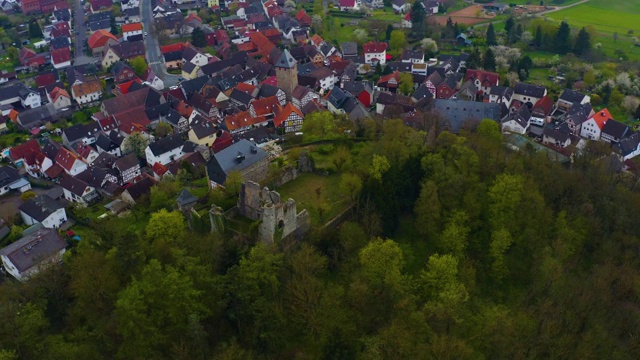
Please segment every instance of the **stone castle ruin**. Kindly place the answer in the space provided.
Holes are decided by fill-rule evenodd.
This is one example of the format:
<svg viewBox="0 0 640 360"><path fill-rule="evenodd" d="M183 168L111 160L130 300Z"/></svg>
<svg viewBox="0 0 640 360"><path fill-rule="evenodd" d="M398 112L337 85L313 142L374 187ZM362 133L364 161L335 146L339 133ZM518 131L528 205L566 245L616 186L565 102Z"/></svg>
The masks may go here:
<svg viewBox="0 0 640 360"><path fill-rule="evenodd" d="M306 209L297 214L296 203L292 198L282 202L279 192L274 191L270 191L267 187L261 188L258 183L251 181L247 181L242 184L238 202L238 210L239 214L254 221L261 220L258 231L258 240L269 243L277 242L290 236L298 237L306 232L309 228L309 215Z"/></svg>

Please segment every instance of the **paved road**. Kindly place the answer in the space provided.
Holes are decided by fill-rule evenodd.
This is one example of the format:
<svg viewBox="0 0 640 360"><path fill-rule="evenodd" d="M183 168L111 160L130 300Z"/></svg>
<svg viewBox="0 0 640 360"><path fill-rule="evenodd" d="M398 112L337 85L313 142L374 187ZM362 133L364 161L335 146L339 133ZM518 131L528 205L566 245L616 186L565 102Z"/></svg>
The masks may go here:
<svg viewBox="0 0 640 360"><path fill-rule="evenodd" d="M73 9L74 14L74 34L75 40L74 53L74 65L81 65L94 62L98 59L86 55L84 45L87 39L87 30L85 21L83 4L81 0L74 0L75 2Z"/></svg>
<svg viewBox="0 0 640 360"><path fill-rule="evenodd" d="M164 59L162 56L157 38L154 31L152 31L153 21L152 4L152 0L142 0L140 3L141 11L140 11L144 29L147 34L145 40L147 61L156 75L163 80L165 87L169 87L177 85L179 83L178 76L167 73L164 63Z"/></svg>

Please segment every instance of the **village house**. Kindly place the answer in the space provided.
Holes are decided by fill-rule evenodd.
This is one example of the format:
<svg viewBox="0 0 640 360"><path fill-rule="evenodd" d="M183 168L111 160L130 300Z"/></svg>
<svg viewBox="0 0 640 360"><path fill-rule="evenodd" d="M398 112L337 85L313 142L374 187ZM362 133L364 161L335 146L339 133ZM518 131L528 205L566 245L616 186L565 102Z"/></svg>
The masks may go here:
<svg viewBox="0 0 640 360"><path fill-rule="evenodd" d="M80 177L75 177L67 175L63 175L60 184L63 190L63 195L66 200L71 202L76 203L80 206L86 206L91 204L98 200L100 196L95 187L80 179Z"/></svg>
<svg viewBox="0 0 640 360"><path fill-rule="evenodd" d="M502 133L517 133L523 135L527 133L530 123L531 114L529 110L526 106L522 106L519 111L508 114L502 121Z"/></svg>
<svg viewBox="0 0 640 360"><path fill-rule="evenodd" d="M623 139L631 130L626 124L617 121L613 119L609 119L604 125L601 132L600 140L612 144L617 143Z"/></svg>
<svg viewBox="0 0 640 360"><path fill-rule="evenodd" d="M386 63L387 54L386 54L387 44L382 42L369 42L364 44L363 45L363 51L365 59L365 63L371 65L375 65L379 64L383 67Z"/></svg>
<svg viewBox="0 0 640 360"><path fill-rule="evenodd" d="M151 143L146 147L145 152L147 163L152 164L158 163L165 165L184 154L182 150L184 143L180 135L171 135L164 138L162 138Z"/></svg>
<svg viewBox="0 0 640 360"><path fill-rule="evenodd" d="M58 201L53 199L48 195L39 195L26 201L18 208L22 219L24 223L29 226L39 224L47 228L57 229L67 221L67 216L64 206Z"/></svg>
<svg viewBox="0 0 640 360"><path fill-rule="evenodd" d="M121 25L122 36L125 41L135 41L142 40L143 30L142 23L130 23Z"/></svg>
<svg viewBox="0 0 640 360"><path fill-rule="evenodd" d="M297 132L301 130L303 122L304 116L300 110L295 107L292 103L288 103L285 107L278 111L273 121L275 128L283 128L285 133Z"/></svg>
<svg viewBox="0 0 640 360"><path fill-rule="evenodd" d="M16 279L23 282L47 267L53 265L60 263L66 250L67 242L60 236L56 230L45 228L41 228L25 236L19 240L1 249L0 254L4 268L10 274Z"/></svg>
<svg viewBox="0 0 640 360"><path fill-rule="evenodd" d="M596 141L600 140L601 134L606 122L613 119L607 108L599 111L592 116L583 123L581 127L580 136L583 138Z"/></svg>
<svg viewBox="0 0 640 360"><path fill-rule="evenodd" d="M531 125L542 126L546 123L550 121L550 116L553 110L553 102L551 98L547 96L545 96L537 101L531 110L531 116L530 123Z"/></svg>
<svg viewBox="0 0 640 360"><path fill-rule="evenodd" d="M51 91L46 93L49 103L53 104L56 109L62 109L67 108L71 106L71 98L67 91L62 88L55 86Z"/></svg>
<svg viewBox="0 0 640 360"><path fill-rule="evenodd" d="M465 81L472 80L474 84L479 91L480 95L489 95L493 87L499 85L499 74L492 72L485 71L479 70L468 69L466 72Z"/></svg>
<svg viewBox="0 0 640 360"><path fill-rule="evenodd" d="M544 86L525 83L520 82L515 85L514 89L513 100L517 100L528 106L530 108L532 108L534 104L547 94L547 90Z"/></svg>
<svg viewBox="0 0 640 360"><path fill-rule="evenodd" d="M259 182L263 180L267 176L269 160L268 154L254 143L246 139L242 139L221 151L216 153L206 165L206 169L210 187L211 188L223 187L230 172L235 171L239 171L244 181L249 180Z"/></svg>
<svg viewBox="0 0 640 360"><path fill-rule="evenodd" d="M120 174L121 180L121 184L125 184L133 181L137 177L141 176L141 170L140 163L138 159L135 154L131 153L116 160L113 165L114 169L117 169Z"/></svg>
<svg viewBox="0 0 640 360"><path fill-rule="evenodd" d="M72 92L72 97L80 106L92 103L98 101L102 96L102 87L99 80L93 80L85 82L79 83L74 84L71 88Z"/></svg>
<svg viewBox="0 0 640 360"><path fill-rule="evenodd" d="M21 194L31 189L31 186L29 182L25 177L21 176L15 168L8 166L2 166L0 169L0 195L3 195L8 192L12 190L18 190Z"/></svg>

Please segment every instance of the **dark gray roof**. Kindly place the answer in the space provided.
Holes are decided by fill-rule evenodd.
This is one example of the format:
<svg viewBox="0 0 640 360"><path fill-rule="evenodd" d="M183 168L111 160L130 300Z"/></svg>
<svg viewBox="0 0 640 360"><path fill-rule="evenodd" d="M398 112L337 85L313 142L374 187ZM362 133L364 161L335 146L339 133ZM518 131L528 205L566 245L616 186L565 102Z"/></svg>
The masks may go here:
<svg viewBox="0 0 640 360"><path fill-rule="evenodd" d="M402 56L402 60L421 59L425 58L424 57L424 52L420 50L414 50L408 49L403 51Z"/></svg>
<svg viewBox="0 0 640 360"><path fill-rule="evenodd" d="M139 161L137 157L134 153L131 153L127 155L117 160L116 159L115 165L120 172L139 166Z"/></svg>
<svg viewBox="0 0 640 360"><path fill-rule="evenodd" d="M433 98L434 96L429 89L425 84L421 84L416 90L413 94L412 97L413 98L417 101L423 98Z"/></svg>
<svg viewBox="0 0 640 360"><path fill-rule="evenodd" d="M229 97L230 100L233 100L238 102L247 106L250 104L253 99L253 97L245 92L239 90L234 88L231 93Z"/></svg>
<svg viewBox="0 0 640 360"><path fill-rule="evenodd" d="M640 134L637 132L633 132L632 134L619 141L616 145L616 149L620 152L620 154L624 156L628 155L636 150L640 144Z"/></svg>
<svg viewBox="0 0 640 360"><path fill-rule="evenodd" d="M191 194L188 190L184 189L183 188L176 200L179 206L183 206L187 205L192 204L198 201L198 198Z"/></svg>
<svg viewBox="0 0 640 360"><path fill-rule="evenodd" d="M89 23L89 27L91 31L96 31L102 29L106 29L110 28L111 24L110 20L108 19L101 19L103 20L90 21Z"/></svg>
<svg viewBox="0 0 640 360"><path fill-rule="evenodd" d="M273 96L276 96L280 90L278 87L272 85L266 84L262 84L258 93L258 97L261 98Z"/></svg>
<svg viewBox="0 0 640 360"><path fill-rule="evenodd" d="M214 155L207 165L207 170L210 180L223 185L230 171L241 171L259 162L267 159L268 155L265 151L257 147L255 143L245 139L244 138Z"/></svg>
<svg viewBox="0 0 640 360"><path fill-rule="evenodd" d="M69 142L73 142L81 139L88 136L93 136L100 131L100 127L98 123L94 122L95 123L83 124L77 124L63 130L63 133L66 137Z"/></svg>
<svg viewBox="0 0 640 360"><path fill-rule="evenodd" d="M146 176L143 179L135 183L126 189L130 196L135 200L139 199L140 197L149 193L151 188L156 183L153 178Z"/></svg>
<svg viewBox="0 0 640 360"><path fill-rule="evenodd" d="M294 67L297 63L290 53L289 50L285 49L280 57L276 63L274 64L276 67L287 68L289 69Z"/></svg>
<svg viewBox="0 0 640 360"><path fill-rule="evenodd" d="M554 139L555 141L561 143L565 143L569 138L570 140L570 134L565 131L564 131L558 127L556 127L548 126L544 128L543 133L544 136Z"/></svg>
<svg viewBox="0 0 640 360"><path fill-rule="evenodd" d="M19 207L19 210L23 212L32 218L39 222L43 221L53 213L59 209L64 208L64 206L60 203L47 195L40 195L28 200Z"/></svg>
<svg viewBox="0 0 640 360"><path fill-rule="evenodd" d="M82 196L89 185L88 183L82 180L78 177L75 177L65 174L62 178L60 182L61 187L78 196Z"/></svg>
<svg viewBox="0 0 640 360"><path fill-rule="evenodd" d="M457 100L435 99L434 104L435 109L442 117L444 121L444 125L448 127L449 131L456 133L469 121L479 121L483 119L491 119L497 121L500 119L500 104Z"/></svg>
<svg viewBox="0 0 640 360"><path fill-rule="evenodd" d="M50 45L51 49L58 49L65 48L70 46L70 41L68 37L58 37L50 40Z"/></svg>
<svg viewBox="0 0 640 360"><path fill-rule="evenodd" d="M15 168L8 166L4 166L0 167L0 188L2 188L22 179L22 177Z"/></svg>
<svg viewBox="0 0 640 360"><path fill-rule="evenodd" d="M189 97L192 93L200 91L204 85L205 85L208 80L208 77L204 76L200 77L197 77L197 78L181 82L180 86L181 86L186 97Z"/></svg>
<svg viewBox="0 0 640 360"><path fill-rule="evenodd" d="M336 86L334 86L334 87L329 95L328 100L335 108L339 109L341 108L348 97L348 96L343 90Z"/></svg>
<svg viewBox="0 0 640 360"><path fill-rule="evenodd" d="M341 51L344 57L345 56L353 56L357 55L358 51L358 49L357 42L344 42L340 44Z"/></svg>
<svg viewBox="0 0 640 360"><path fill-rule="evenodd" d="M561 100L572 103L579 103L584 99L586 95L574 90L570 89L565 89L559 98Z"/></svg>
<svg viewBox="0 0 640 360"><path fill-rule="evenodd" d="M0 255L7 257L16 268L22 273L62 250L67 246L66 241L60 236L56 230L47 228L41 228L0 250Z"/></svg>
<svg viewBox="0 0 640 360"><path fill-rule="evenodd" d="M210 136L216 133L218 129L217 127L210 122L204 122L204 123L197 126L194 126L192 129L198 139L202 139L208 136Z"/></svg>
<svg viewBox="0 0 640 360"><path fill-rule="evenodd" d="M627 125L612 119L609 119L605 124L602 130L602 134L606 134L618 139L622 139L630 129Z"/></svg>
<svg viewBox="0 0 640 360"><path fill-rule="evenodd" d="M511 113L506 117L504 118L502 122L515 121L521 126L521 127L526 128L528 124L531 117L531 114L527 106L521 106L519 110L517 112Z"/></svg>
<svg viewBox="0 0 640 360"><path fill-rule="evenodd" d="M514 89L514 93L531 97L540 98L544 96L546 92L546 88L544 86L525 83L520 82L515 85Z"/></svg>
<svg viewBox="0 0 640 360"><path fill-rule="evenodd" d="M166 153L172 150L183 146L184 142L180 135L171 135L160 139L148 145L152 153L156 156Z"/></svg>

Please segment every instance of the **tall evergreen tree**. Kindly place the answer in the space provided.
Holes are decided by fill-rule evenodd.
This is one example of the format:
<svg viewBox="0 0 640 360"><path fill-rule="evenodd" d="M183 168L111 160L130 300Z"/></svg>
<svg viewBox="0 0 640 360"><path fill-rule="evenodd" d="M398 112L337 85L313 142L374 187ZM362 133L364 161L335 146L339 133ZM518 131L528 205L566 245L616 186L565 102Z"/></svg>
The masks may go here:
<svg viewBox="0 0 640 360"><path fill-rule="evenodd" d="M535 35L534 44L536 47L541 47L542 43L542 37L543 39L542 33L542 29L540 25L538 25L536 29Z"/></svg>
<svg viewBox="0 0 640 360"><path fill-rule="evenodd" d="M576 38L574 49L575 54L580 55L584 55L591 47L590 34L586 31L587 30L583 27L579 32Z"/></svg>
<svg viewBox="0 0 640 360"><path fill-rule="evenodd" d="M421 2L419 1L415 1L411 8L410 16L412 24L412 30L411 30L413 34L419 36L423 36L425 32L425 23L426 11Z"/></svg>
<svg viewBox="0 0 640 360"><path fill-rule="evenodd" d="M196 47L201 48L205 47L207 45L206 40L206 36L203 30L199 28L196 27L193 31L191 35L191 39L192 45Z"/></svg>
<svg viewBox="0 0 640 360"><path fill-rule="evenodd" d="M515 27L515 21L513 17L509 17L505 22L505 30L508 34L512 32L511 31L515 30L514 25Z"/></svg>
<svg viewBox="0 0 640 360"><path fill-rule="evenodd" d="M561 54L565 54L572 50L572 45L571 41L570 28L567 22L563 21L559 27L555 35L554 41L554 45L555 51Z"/></svg>
<svg viewBox="0 0 640 360"><path fill-rule="evenodd" d="M483 68L488 71L495 71L496 67L496 62L495 55L491 49L492 48L487 48L484 54L483 61Z"/></svg>
<svg viewBox="0 0 640 360"><path fill-rule="evenodd" d="M490 23L487 29L486 36L486 41L488 46L493 46L497 45L496 36L494 27L492 23Z"/></svg>
<svg viewBox="0 0 640 360"><path fill-rule="evenodd" d="M468 69L477 69L482 63L481 55L479 50L476 46L474 49L469 55L466 62L466 65Z"/></svg>
<svg viewBox="0 0 640 360"><path fill-rule="evenodd" d="M43 34L36 20L32 20L29 24L29 37L32 38L41 38Z"/></svg>

